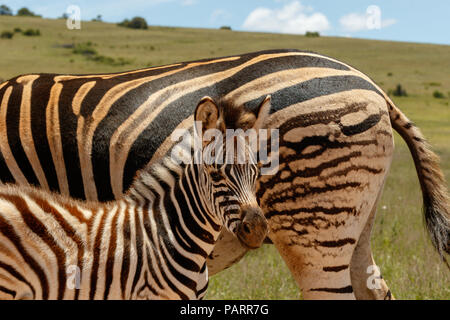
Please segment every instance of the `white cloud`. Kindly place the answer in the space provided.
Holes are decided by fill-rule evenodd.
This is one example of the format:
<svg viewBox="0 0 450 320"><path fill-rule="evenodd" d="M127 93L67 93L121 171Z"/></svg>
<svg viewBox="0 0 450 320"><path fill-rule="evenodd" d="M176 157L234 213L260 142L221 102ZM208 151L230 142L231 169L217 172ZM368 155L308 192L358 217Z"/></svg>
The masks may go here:
<svg viewBox="0 0 450 320"><path fill-rule="evenodd" d="M342 17L341 17L339 21L342 28L347 31L351 32L355 32L368 29L367 28L366 15L355 13L351 13Z"/></svg>
<svg viewBox="0 0 450 320"><path fill-rule="evenodd" d="M385 19L387 20L382 20L381 22L381 26L382 28L390 26L396 23L397 22L396 19Z"/></svg>
<svg viewBox="0 0 450 320"><path fill-rule="evenodd" d="M272 9L262 7L254 9L247 17L242 28L251 31L256 31L275 32L297 34L303 34L307 31L317 31L322 32L327 30L330 28L330 24L326 16L319 12L314 12L313 8L308 6L304 6L297 0L283 6L282 8Z"/></svg>
<svg viewBox="0 0 450 320"><path fill-rule="evenodd" d="M341 27L344 31L351 32L356 32L366 30L374 30L384 28L392 25L396 23L396 19L389 19L381 20L381 11L379 8L375 7L376 10L374 11L369 10L370 6L366 13L350 13L346 15L341 17L339 21Z"/></svg>

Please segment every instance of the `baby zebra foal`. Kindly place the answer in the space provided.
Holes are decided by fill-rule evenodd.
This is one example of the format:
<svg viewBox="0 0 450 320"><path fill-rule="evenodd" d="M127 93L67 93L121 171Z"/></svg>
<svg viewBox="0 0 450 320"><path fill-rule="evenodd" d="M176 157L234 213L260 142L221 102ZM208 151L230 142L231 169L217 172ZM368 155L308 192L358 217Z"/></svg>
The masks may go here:
<svg viewBox="0 0 450 320"><path fill-rule="evenodd" d="M258 165L253 161L237 164L192 160L220 158L211 150L226 150L226 143L235 143L222 134L223 138L201 143L199 148L193 148L193 143L186 149L189 161L180 164L180 158L166 157L161 163L149 166L138 174L132 186L123 199L108 203L86 202L77 201L31 187L0 186L0 299L201 299L205 293L208 281L206 259L212 251L223 225L238 237L245 246L253 248L261 245L267 233L267 223L257 203L255 195L255 185L259 172ZM239 118L242 108L229 109L217 106L211 98L205 97L200 101L195 112L196 125L194 131L201 138L203 130L212 129L224 133L227 128L236 128L242 122ZM259 107L254 118L243 122L248 127L258 129L269 113L270 101L269 96ZM244 153L254 156L249 144L245 144Z"/></svg>

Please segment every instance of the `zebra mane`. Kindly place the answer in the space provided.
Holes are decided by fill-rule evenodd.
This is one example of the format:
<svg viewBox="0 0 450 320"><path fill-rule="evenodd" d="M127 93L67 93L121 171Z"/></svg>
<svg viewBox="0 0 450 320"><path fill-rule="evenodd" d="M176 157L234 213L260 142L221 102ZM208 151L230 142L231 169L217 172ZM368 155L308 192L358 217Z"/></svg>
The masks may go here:
<svg viewBox="0 0 450 320"><path fill-rule="evenodd" d="M220 112L219 122L219 126L224 132L225 128L227 129L238 129L247 130L252 128L255 123L257 118L256 114L251 111L246 109L243 105L236 105L232 100L226 99L220 99L217 104L219 108Z"/></svg>

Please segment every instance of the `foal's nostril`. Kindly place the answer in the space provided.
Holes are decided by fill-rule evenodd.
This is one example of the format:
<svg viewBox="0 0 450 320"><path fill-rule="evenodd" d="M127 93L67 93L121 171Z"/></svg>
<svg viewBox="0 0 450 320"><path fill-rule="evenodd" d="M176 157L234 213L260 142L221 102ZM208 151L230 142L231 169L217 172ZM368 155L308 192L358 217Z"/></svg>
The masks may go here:
<svg viewBox="0 0 450 320"><path fill-rule="evenodd" d="M267 222L260 208L256 207L246 206L241 209L241 222L238 227L237 236L241 242L244 246L250 249L255 249L261 246L266 236L268 229Z"/></svg>
<svg viewBox="0 0 450 320"><path fill-rule="evenodd" d="M247 222L244 222L243 224L243 228L244 232L249 233L251 232L249 225Z"/></svg>

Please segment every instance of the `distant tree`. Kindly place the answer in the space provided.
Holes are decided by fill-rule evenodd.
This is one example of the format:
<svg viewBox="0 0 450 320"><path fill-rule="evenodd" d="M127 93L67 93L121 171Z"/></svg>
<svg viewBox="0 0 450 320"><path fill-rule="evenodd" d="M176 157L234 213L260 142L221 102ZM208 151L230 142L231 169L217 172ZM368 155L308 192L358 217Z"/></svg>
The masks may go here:
<svg viewBox="0 0 450 320"><path fill-rule="evenodd" d="M69 15L67 13L63 13L61 17L58 18L61 19L67 20L69 17Z"/></svg>
<svg viewBox="0 0 450 320"><path fill-rule="evenodd" d="M40 15L37 15L28 9L29 8L24 7L20 9L19 9L17 13L17 16L23 16L36 17L40 17Z"/></svg>
<svg viewBox="0 0 450 320"><path fill-rule="evenodd" d="M318 32L313 32L307 31L305 34L306 37L320 37L320 33Z"/></svg>
<svg viewBox="0 0 450 320"><path fill-rule="evenodd" d="M97 15L97 17L92 19L92 21L102 22L102 15L98 14L100 15Z"/></svg>
<svg viewBox="0 0 450 320"><path fill-rule="evenodd" d="M134 29L147 29L148 27L148 25L145 19L141 17L133 17L131 21L127 19L126 19L117 25L121 26L126 27Z"/></svg>
<svg viewBox="0 0 450 320"><path fill-rule="evenodd" d="M231 30L233 29L229 26L221 26L220 29L223 30Z"/></svg>
<svg viewBox="0 0 450 320"><path fill-rule="evenodd" d="M147 29L148 27L148 25L145 19L141 17L135 17L130 21L129 26L130 28L137 29Z"/></svg>
<svg viewBox="0 0 450 320"><path fill-rule="evenodd" d="M396 89L392 91L392 93L393 95L398 97L403 96L407 96L407 92L406 91L402 86L403 85L399 84L396 87Z"/></svg>
<svg viewBox="0 0 450 320"><path fill-rule="evenodd" d="M129 19L125 19L121 22L116 24L119 26L126 27L128 27L128 25L130 22L130 20Z"/></svg>
<svg viewBox="0 0 450 320"><path fill-rule="evenodd" d="M7 6L5 5L0 5L0 15L5 15L12 16L13 14L12 10Z"/></svg>

